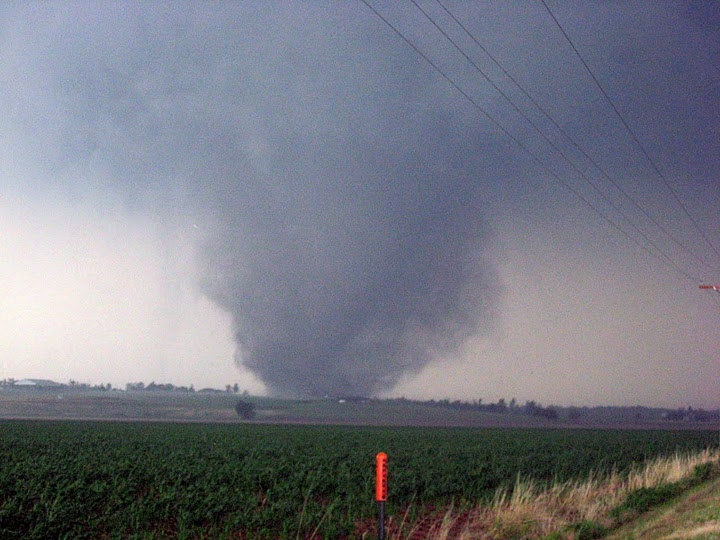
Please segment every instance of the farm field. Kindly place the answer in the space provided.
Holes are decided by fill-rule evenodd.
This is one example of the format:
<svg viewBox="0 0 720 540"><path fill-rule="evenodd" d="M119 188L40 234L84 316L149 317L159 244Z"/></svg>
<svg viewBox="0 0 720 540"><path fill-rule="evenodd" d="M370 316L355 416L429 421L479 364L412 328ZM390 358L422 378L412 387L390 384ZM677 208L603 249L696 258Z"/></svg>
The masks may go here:
<svg viewBox="0 0 720 540"><path fill-rule="evenodd" d="M544 482L587 477L590 472L627 471L635 464L657 456L718 446L717 431L421 428L129 422L18 421L0 421L0 538L357 538L374 529L376 510L374 499L374 457L379 450L389 454L389 495L387 511L392 520L401 520L409 508L408 520L433 508L460 507L490 498L498 487L512 485L518 475Z"/></svg>
<svg viewBox="0 0 720 540"><path fill-rule="evenodd" d="M369 425L416 425L482 427L505 426L535 426L548 424L540 419L505 414L501 415L469 410L455 410L408 402L390 402L379 400L340 403L335 399L297 400L239 396L228 393L211 394L170 392L62 392L0 391L0 418L33 419L83 419L183 421L196 422L239 422L234 407L239 398L252 403L257 407L255 421L265 423L299 423Z"/></svg>
<svg viewBox="0 0 720 540"><path fill-rule="evenodd" d="M239 395L231 393L175 392L156 391L152 392L100 391L95 390L77 391L29 391L3 390L0 386L0 419L35 419L151 421L237 423L241 421L234 408L238 400L253 404L255 411L253 422L283 424L323 424L448 427L574 427L593 428L704 429L717 424L710 421L673 420L662 416L673 411L635 407L618 408L570 409L560 410L557 420L522 414L488 412L470 408L459 408L405 400L349 400L327 399L299 400Z"/></svg>

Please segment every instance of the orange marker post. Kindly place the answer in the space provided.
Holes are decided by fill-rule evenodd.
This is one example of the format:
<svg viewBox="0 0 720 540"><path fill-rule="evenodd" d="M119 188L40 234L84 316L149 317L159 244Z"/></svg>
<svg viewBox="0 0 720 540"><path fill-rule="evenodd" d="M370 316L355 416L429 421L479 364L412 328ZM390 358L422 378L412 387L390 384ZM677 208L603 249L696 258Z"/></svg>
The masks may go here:
<svg viewBox="0 0 720 540"><path fill-rule="evenodd" d="M378 536L379 540L384 540L385 533L384 529L385 521L385 503L387 499L388 486L387 477L387 453L381 452L376 455L376 500L378 504L379 513L378 526Z"/></svg>

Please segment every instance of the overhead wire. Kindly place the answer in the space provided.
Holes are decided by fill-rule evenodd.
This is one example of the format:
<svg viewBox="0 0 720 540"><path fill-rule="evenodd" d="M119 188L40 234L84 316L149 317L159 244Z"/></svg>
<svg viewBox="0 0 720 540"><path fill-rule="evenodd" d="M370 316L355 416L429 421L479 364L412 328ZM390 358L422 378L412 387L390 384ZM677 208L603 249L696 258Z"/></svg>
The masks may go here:
<svg viewBox="0 0 720 540"><path fill-rule="evenodd" d="M552 117L512 75L482 44L450 10L441 0L434 0L475 44L502 72L515 86L570 143L578 151L599 171L603 178L610 182L627 200L676 245L698 262L708 268L712 267L705 260L690 250L644 208L613 178L606 172L604 168L583 149ZM468 59L472 65L509 101L509 99L472 60ZM628 220L647 242L660 251L632 221L620 212L623 217ZM433 21L435 25L460 51L463 55L467 56L441 28ZM429 18L423 9L418 6L415 0L410 0ZM538 129L523 113L518 110L532 125ZM587 179L585 175L576 167L574 167L583 177ZM558 149L561 154L570 163L569 159Z"/></svg>
<svg viewBox="0 0 720 540"><path fill-rule="evenodd" d="M550 16L590 76L601 93L632 138L657 175L663 182L694 227L716 255L720 258L720 252L710 240L703 230L692 216L666 177L660 170L632 128L622 115L613 101L583 57L565 30L548 5L545 0L540 0Z"/></svg>
<svg viewBox="0 0 720 540"><path fill-rule="evenodd" d="M590 201L579 191L563 179L545 164L532 150L509 131L492 115L488 112L453 80L415 44L408 38L385 17L370 4L368 0L359 0L368 8L438 73L493 124L526 153L544 170L552 177L572 193L606 222L628 239L653 257L658 256L646 246L642 244L616 223ZM683 269L663 252L659 251L662 257L674 270L688 279L697 282L696 278Z"/></svg>
<svg viewBox="0 0 720 540"><path fill-rule="evenodd" d="M576 172L585 182L643 238L645 242L658 252L663 258L670 260L670 256L627 216L566 154L563 150L556 145L538 126L535 122L524 113L517 105L477 64L438 23L414 0L409 0L424 16L490 85L509 103L511 107L527 121L534 129ZM607 179L673 241L687 253L702 264L709 267L707 263L688 249L648 213L614 180L557 124L515 80L511 78L515 84L557 128L603 175ZM459 21L444 7L440 1L436 0L461 28L477 43L475 39ZM493 58L494 62L507 74L506 70Z"/></svg>

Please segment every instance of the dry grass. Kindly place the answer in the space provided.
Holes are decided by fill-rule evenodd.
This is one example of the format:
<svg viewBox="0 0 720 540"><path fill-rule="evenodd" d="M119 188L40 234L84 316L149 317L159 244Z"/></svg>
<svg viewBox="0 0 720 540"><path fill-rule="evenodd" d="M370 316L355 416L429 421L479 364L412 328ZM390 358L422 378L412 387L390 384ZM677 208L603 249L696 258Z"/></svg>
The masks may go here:
<svg viewBox="0 0 720 540"><path fill-rule="evenodd" d="M421 536L407 529L397 534L396 539L415 540L421 538L429 540L468 540L539 539L555 533L557 538L574 538L575 534L570 526L582 522L593 522L606 526L611 525L610 511L624 501L629 493L640 488L651 488L680 481L692 476L696 466L711 462L720 464L720 450L706 451L690 455L686 454L655 460L624 475L614 473L601 477L594 475L585 480L557 483L544 490L533 481L518 478L512 489L499 489L490 504L475 508L469 512L459 513L451 509L430 527L426 527Z"/></svg>
<svg viewBox="0 0 720 540"><path fill-rule="evenodd" d="M716 538L720 537L720 521L715 521L713 522L708 522L691 529L683 530L666 537L665 540L680 540L702 538Z"/></svg>

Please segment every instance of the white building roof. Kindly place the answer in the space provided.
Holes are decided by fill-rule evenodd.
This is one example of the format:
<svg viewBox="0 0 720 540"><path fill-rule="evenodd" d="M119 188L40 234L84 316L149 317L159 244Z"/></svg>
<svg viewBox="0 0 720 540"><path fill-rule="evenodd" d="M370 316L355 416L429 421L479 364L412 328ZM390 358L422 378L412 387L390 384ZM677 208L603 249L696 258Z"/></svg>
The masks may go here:
<svg viewBox="0 0 720 540"><path fill-rule="evenodd" d="M15 386L27 386L46 387L50 387L61 386L61 384L51 380L37 379L22 379L14 383Z"/></svg>

